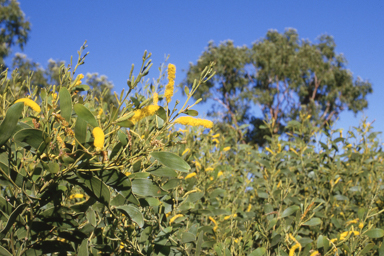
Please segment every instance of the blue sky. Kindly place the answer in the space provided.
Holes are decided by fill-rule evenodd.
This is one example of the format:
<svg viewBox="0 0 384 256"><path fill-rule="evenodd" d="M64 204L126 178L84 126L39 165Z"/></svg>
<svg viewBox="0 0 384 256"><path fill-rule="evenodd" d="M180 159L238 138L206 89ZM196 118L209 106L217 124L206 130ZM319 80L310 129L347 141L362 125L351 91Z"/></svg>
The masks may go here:
<svg viewBox="0 0 384 256"><path fill-rule="evenodd" d="M189 62L195 62L204 50L210 40L218 44L225 40L232 39L237 46L248 45L265 36L269 29L275 29L282 33L287 28L295 28L301 37L313 42L319 35L327 33L334 37L337 45L336 53L343 53L348 61L348 67L355 77L359 76L370 81L373 85L374 93L368 96L369 108L356 117L350 112L342 113L336 127L347 129L358 125L363 116L367 116L369 122L375 121L374 126L376 131L384 131L384 43L384 2L377 0L363 2L350 0L326 1L229 1L222 0L166 1L130 1L116 0L112 1L70 0L63 1L21 0L21 8L32 25L30 38L23 53L46 68L48 59L64 60L68 63L72 54L75 58L78 50L86 39L89 53L84 65L79 68L80 73L95 72L106 75L115 85L114 90L119 92L125 87L132 62L139 66L144 50L151 52L154 65L148 77L158 78L158 68L164 60L165 55L170 55L169 61L177 66L176 84L180 83L185 77ZM202 115L210 106L201 104L197 109ZM13 54L21 50L14 48ZM181 93L175 97L181 98ZM6 62L10 63L11 57Z"/></svg>

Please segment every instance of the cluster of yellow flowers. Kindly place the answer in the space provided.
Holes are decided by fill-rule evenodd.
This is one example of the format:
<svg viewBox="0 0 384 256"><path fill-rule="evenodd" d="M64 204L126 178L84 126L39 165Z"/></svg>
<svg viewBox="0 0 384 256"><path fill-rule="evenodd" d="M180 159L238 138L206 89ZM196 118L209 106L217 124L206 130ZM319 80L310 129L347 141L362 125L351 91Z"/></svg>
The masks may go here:
<svg viewBox="0 0 384 256"><path fill-rule="evenodd" d="M160 107L156 105L150 105L140 109L138 109L134 111L134 116L130 119L134 124L141 120L142 119L146 117L154 115L156 112Z"/></svg>
<svg viewBox="0 0 384 256"><path fill-rule="evenodd" d="M170 102L172 97L174 93L174 87L175 79L176 69L175 65L171 64L168 64L168 83L165 88L165 92L164 95L166 99L166 100L168 104Z"/></svg>
<svg viewBox="0 0 384 256"><path fill-rule="evenodd" d="M103 149L104 145L104 134L103 130L99 127L95 127L92 132L92 134L94 138L94 145L96 149L96 151L101 151Z"/></svg>
<svg viewBox="0 0 384 256"><path fill-rule="evenodd" d="M29 107L36 112L41 112L41 108L40 107L37 103L30 99L26 98L23 98L16 100L15 103L21 102L25 103L23 104Z"/></svg>
<svg viewBox="0 0 384 256"><path fill-rule="evenodd" d="M211 129L213 126L213 122L208 120L198 118L194 118L189 116L182 116L184 117L180 117L173 122L175 123L184 125L197 126L203 126L203 127Z"/></svg>

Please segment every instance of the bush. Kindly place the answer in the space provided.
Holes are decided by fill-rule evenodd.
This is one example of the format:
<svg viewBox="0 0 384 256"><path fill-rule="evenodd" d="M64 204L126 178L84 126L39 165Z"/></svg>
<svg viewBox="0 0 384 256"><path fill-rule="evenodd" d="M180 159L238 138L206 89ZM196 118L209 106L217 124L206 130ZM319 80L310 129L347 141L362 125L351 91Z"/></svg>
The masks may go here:
<svg viewBox="0 0 384 256"><path fill-rule="evenodd" d="M383 176L382 149L371 126L365 122L345 137L334 129L318 130L303 113L300 121L291 121L287 127L288 135L267 137L270 145L262 150L244 143L242 135L246 126L237 130L228 125L225 134L215 134L211 121L194 118L199 113L187 105L195 90L214 74L211 66L205 69L190 91L186 88L187 100L181 109L167 109L173 95L175 65L168 65L167 85L163 87L162 76L151 84L144 80L151 66L150 55L145 52L139 74L134 78L132 67L128 82L128 91L115 96L115 103L104 102L107 91L97 98L89 86L81 83L82 75L76 75L77 67L84 62L82 46L76 66L60 67L60 84L47 90L30 84L30 78L21 84L15 71L9 80L6 71L1 74L1 97L2 122L0 126L0 209L2 213L0 219L1 255L75 254L80 255L234 255L365 255L378 251L384 254L382 209L384 198L382 180ZM272 129L273 121L264 125L265 130ZM179 129L174 124L186 126ZM142 81L142 89L136 89Z"/></svg>

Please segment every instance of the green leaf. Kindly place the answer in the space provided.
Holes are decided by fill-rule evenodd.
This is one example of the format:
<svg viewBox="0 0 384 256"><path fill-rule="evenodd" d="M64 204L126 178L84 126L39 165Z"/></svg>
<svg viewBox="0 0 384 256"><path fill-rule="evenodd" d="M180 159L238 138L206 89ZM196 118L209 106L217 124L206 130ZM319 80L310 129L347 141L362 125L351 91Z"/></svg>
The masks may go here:
<svg viewBox="0 0 384 256"><path fill-rule="evenodd" d="M149 173L152 175L160 177L168 177L173 178L177 177L177 172L172 169L167 167L163 167L159 169L151 172Z"/></svg>
<svg viewBox="0 0 384 256"><path fill-rule="evenodd" d="M363 256L364 255L368 253L375 245L374 243L369 243L368 245L364 247L364 248L360 253L359 255Z"/></svg>
<svg viewBox="0 0 384 256"><path fill-rule="evenodd" d="M181 179L177 179L178 178L174 179L169 179L167 183L162 186L163 189L165 190L169 190L174 188L180 185L182 180Z"/></svg>
<svg viewBox="0 0 384 256"><path fill-rule="evenodd" d="M89 124L94 127L98 127L99 126L97 122L95 117L94 116L91 112L90 110L89 110L83 105L79 103L78 103L74 105L74 109L77 115L84 120Z"/></svg>
<svg viewBox="0 0 384 256"><path fill-rule="evenodd" d="M78 255L87 256L89 255L88 248L88 239L84 239L79 247L78 252L77 256Z"/></svg>
<svg viewBox="0 0 384 256"><path fill-rule="evenodd" d="M110 192L107 186L101 180L96 177L92 177L90 178L86 179L85 177L84 182L86 186L96 197L100 202L108 206L109 206L110 198ZM85 176L80 174L81 178Z"/></svg>
<svg viewBox="0 0 384 256"><path fill-rule="evenodd" d="M50 140L47 134L40 130L31 128L29 129L25 129L21 130L14 135L14 139L16 142L20 142L25 143L38 150L42 153L46 147L50 141Z"/></svg>
<svg viewBox="0 0 384 256"><path fill-rule="evenodd" d="M181 242L183 243L187 243L194 242L196 240L196 236L192 233L188 232L183 232L181 236Z"/></svg>
<svg viewBox="0 0 384 256"><path fill-rule="evenodd" d="M366 235L371 238L380 238L384 236L384 231L383 229L375 228L376 229L372 229L364 233Z"/></svg>
<svg viewBox="0 0 384 256"><path fill-rule="evenodd" d="M85 84L81 84L72 88L72 91L86 91L90 90L90 86L89 86Z"/></svg>
<svg viewBox="0 0 384 256"><path fill-rule="evenodd" d="M48 163L48 165L49 169L48 169L50 173L56 174L57 173L60 171L60 167L58 163L52 161Z"/></svg>
<svg viewBox="0 0 384 256"><path fill-rule="evenodd" d="M118 136L119 140L121 143L123 147L127 145L128 143L128 138L126 134L120 130L118 132Z"/></svg>
<svg viewBox="0 0 384 256"><path fill-rule="evenodd" d="M132 181L132 189L133 193L137 195L147 197L145 196L160 197L165 195L169 193L162 190L155 184L149 179L136 179Z"/></svg>
<svg viewBox="0 0 384 256"><path fill-rule="evenodd" d="M132 219L132 221L136 222L141 229L144 225L144 218L142 214L138 208L132 205L122 205L124 206L119 206L115 208L121 211L122 211Z"/></svg>
<svg viewBox="0 0 384 256"><path fill-rule="evenodd" d="M126 121L117 122L116 125L123 127L132 128L134 127L134 123L133 122L129 120L124 120Z"/></svg>
<svg viewBox="0 0 384 256"><path fill-rule="evenodd" d="M12 256L12 255L9 251L4 248L5 247L0 246L0 255L3 256Z"/></svg>
<svg viewBox="0 0 384 256"><path fill-rule="evenodd" d="M72 111L72 103L71 96L67 88L63 87L62 87L59 92L59 103L61 112L61 116L69 123L71 119Z"/></svg>
<svg viewBox="0 0 384 256"><path fill-rule="evenodd" d="M251 252L253 253L249 254L249 256L261 256L265 254L266 253L266 249L263 247L261 247Z"/></svg>
<svg viewBox="0 0 384 256"><path fill-rule="evenodd" d="M311 219L303 224L303 225L312 226L320 225L322 222L320 218L313 218Z"/></svg>
<svg viewBox="0 0 384 256"><path fill-rule="evenodd" d="M75 136L78 141L82 144L83 144L86 142L87 126L87 122L83 119L78 117L76 120L75 127Z"/></svg>
<svg viewBox="0 0 384 256"><path fill-rule="evenodd" d="M192 109L184 111L184 113L190 116L198 116L198 111L194 110L190 110Z"/></svg>
<svg viewBox="0 0 384 256"><path fill-rule="evenodd" d="M1 124L0 127L0 147L5 144L7 140L11 137L17 124L18 120L22 114L24 103L22 102L18 102L10 107L7 112L5 118Z"/></svg>
<svg viewBox="0 0 384 256"><path fill-rule="evenodd" d="M16 221L19 216L23 211L27 204L20 204L11 214L8 219L7 223L3 229L0 233L0 240L4 238L8 232L9 230L13 225Z"/></svg>
<svg viewBox="0 0 384 256"><path fill-rule="evenodd" d="M329 247L329 243L328 239L325 236L321 235L320 235L317 240L317 249L324 247L324 251L327 252Z"/></svg>
<svg viewBox="0 0 384 256"><path fill-rule="evenodd" d="M190 166L180 157L172 153L168 152L153 152L149 154L164 165L172 169L182 172L187 172L190 170Z"/></svg>
<svg viewBox="0 0 384 256"><path fill-rule="evenodd" d="M156 115L158 116L165 121L167 120L167 117L165 109L162 107L161 107L156 111Z"/></svg>
<svg viewBox="0 0 384 256"><path fill-rule="evenodd" d="M205 232L201 231L198 237L198 240L196 244L196 249L195 256L199 256L201 253L202 244L203 244L204 233Z"/></svg>
<svg viewBox="0 0 384 256"><path fill-rule="evenodd" d="M291 206L284 210L281 216L281 218L283 218L291 215L300 209L300 207L296 205L292 205L294 206Z"/></svg>

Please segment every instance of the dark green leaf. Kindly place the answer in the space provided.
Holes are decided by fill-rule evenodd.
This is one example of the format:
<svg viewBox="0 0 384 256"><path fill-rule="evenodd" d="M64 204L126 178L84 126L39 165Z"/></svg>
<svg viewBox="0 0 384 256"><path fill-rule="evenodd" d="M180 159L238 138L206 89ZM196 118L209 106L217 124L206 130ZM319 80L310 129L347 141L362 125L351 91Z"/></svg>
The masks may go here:
<svg viewBox="0 0 384 256"><path fill-rule="evenodd" d="M41 152L43 152L45 148L50 141L50 140L47 134L40 130L30 128L32 129L25 129L21 130L14 135L14 138L16 142L21 142L25 143L38 150Z"/></svg>
<svg viewBox="0 0 384 256"><path fill-rule="evenodd" d="M144 225L144 218L141 212L136 206L130 205L122 205L124 206L119 206L115 208L122 211L132 219L132 221L136 222L141 229Z"/></svg>
<svg viewBox="0 0 384 256"><path fill-rule="evenodd" d="M78 255L81 256L79 255L83 256L87 256L89 255L88 248L88 239L84 239L79 247L78 251Z"/></svg>
<svg viewBox="0 0 384 256"><path fill-rule="evenodd" d="M199 113L195 110L193 110L189 109L191 110L186 110L184 113L190 116L197 116L198 114Z"/></svg>
<svg viewBox="0 0 384 256"><path fill-rule="evenodd" d="M0 239L2 239L5 237L9 230L15 222L19 216L23 211L26 206L26 204L20 204L11 214L8 219L7 223L3 229L0 233Z"/></svg>
<svg viewBox="0 0 384 256"><path fill-rule="evenodd" d="M152 175L160 177L169 177L173 178L177 177L177 173L172 169L167 167L163 167L159 169L151 172L149 173Z"/></svg>
<svg viewBox="0 0 384 256"><path fill-rule="evenodd" d="M303 224L303 225L314 226L319 225L323 222L320 221L322 220L318 218L313 218Z"/></svg>
<svg viewBox="0 0 384 256"><path fill-rule="evenodd" d="M98 127L99 126L96 119L93 114L92 114L90 110L89 110L83 105L79 103L78 103L74 105L74 109L77 115L84 120L89 124L94 127Z"/></svg>
<svg viewBox="0 0 384 256"><path fill-rule="evenodd" d="M149 179L136 179L132 181L132 189L133 193L139 196L143 196L145 197L147 196L160 197L165 195L168 194L168 193L162 190L155 184Z"/></svg>
<svg viewBox="0 0 384 256"><path fill-rule="evenodd" d="M78 141L82 144L83 144L86 142L87 128L87 122L83 119L78 117L77 119L76 117L75 130L75 136Z"/></svg>
<svg viewBox="0 0 384 256"><path fill-rule="evenodd" d="M10 107L7 112L6 115L5 119L3 121L0 126L0 146L1 146L6 143L6 141L10 138L13 133L16 126L19 118L21 117L24 105L24 103L22 102L18 102Z"/></svg>
<svg viewBox="0 0 384 256"><path fill-rule="evenodd" d="M294 206L291 206L284 210L281 216L281 218L283 218L291 215L300 209L300 207L296 205L292 205Z"/></svg>
<svg viewBox="0 0 384 256"><path fill-rule="evenodd" d="M62 87L59 92L59 102L61 113L60 113L63 118L69 123L71 119L72 111L72 103L71 96L67 88L63 87Z"/></svg>
<svg viewBox="0 0 384 256"><path fill-rule="evenodd" d="M253 253L249 254L249 256L261 256L265 254L266 253L266 249L263 247L261 247L257 249L251 252Z"/></svg>
<svg viewBox="0 0 384 256"><path fill-rule="evenodd" d="M181 242L183 243L187 243L194 242L196 240L196 236L193 234L189 232L183 232L181 236Z"/></svg>
<svg viewBox="0 0 384 256"><path fill-rule="evenodd" d="M168 152L153 152L149 154L164 165L172 169L182 172L187 172L190 170L190 166L180 157L172 153Z"/></svg>

